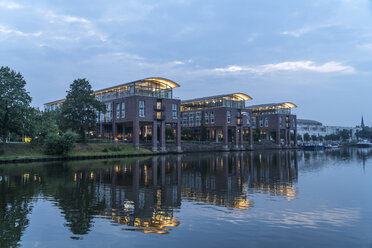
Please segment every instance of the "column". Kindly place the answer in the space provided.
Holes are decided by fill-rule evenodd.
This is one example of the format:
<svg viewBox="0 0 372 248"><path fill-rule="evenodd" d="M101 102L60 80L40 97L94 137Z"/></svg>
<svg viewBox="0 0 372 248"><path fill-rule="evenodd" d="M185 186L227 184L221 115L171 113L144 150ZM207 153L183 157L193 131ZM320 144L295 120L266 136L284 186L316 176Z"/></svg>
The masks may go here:
<svg viewBox="0 0 372 248"><path fill-rule="evenodd" d="M288 136L287 129L285 129L284 132L284 144L287 148L288 144Z"/></svg>
<svg viewBox="0 0 372 248"><path fill-rule="evenodd" d="M133 143L136 149L139 149L139 122L140 121L136 120L134 121L133 122Z"/></svg>
<svg viewBox="0 0 372 248"><path fill-rule="evenodd" d="M296 148L297 146L297 128L295 128L294 131L294 144Z"/></svg>
<svg viewBox="0 0 372 248"><path fill-rule="evenodd" d="M166 171L165 164L165 157L163 156L161 156L161 185L164 186L165 186L166 176L165 169Z"/></svg>
<svg viewBox="0 0 372 248"><path fill-rule="evenodd" d="M166 142L165 131L165 121L163 121L161 122L160 133L160 140L161 144L160 147L161 145L160 150L163 152L167 151L166 150L166 144L165 140Z"/></svg>
<svg viewBox="0 0 372 248"><path fill-rule="evenodd" d="M243 139L244 141L243 132L243 128L244 127L240 126L240 131L239 129L240 133L239 131L240 144L240 148L243 149L244 149Z"/></svg>
<svg viewBox="0 0 372 248"><path fill-rule="evenodd" d="M103 130L103 126L102 121L99 125L99 130L101 138L105 137L104 136Z"/></svg>
<svg viewBox="0 0 372 248"><path fill-rule="evenodd" d="M280 129L279 124L278 122L278 126L276 130L276 144L280 146Z"/></svg>
<svg viewBox="0 0 372 248"><path fill-rule="evenodd" d="M176 146L177 152L181 152L182 151L181 146L181 124L179 120L176 125L177 125L176 128Z"/></svg>
<svg viewBox="0 0 372 248"><path fill-rule="evenodd" d="M238 127L235 126L234 128L235 130L235 140L234 138L235 144L235 149L239 149L239 131Z"/></svg>
<svg viewBox="0 0 372 248"><path fill-rule="evenodd" d="M153 123L152 128L152 148L153 152L157 152L158 150L158 143L157 145L158 139L157 131L158 127L156 119Z"/></svg>
<svg viewBox="0 0 372 248"><path fill-rule="evenodd" d="M228 149L228 128L227 126L223 126L222 128L223 136L223 149L229 150Z"/></svg>
<svg viewBox="0 0 372 248"><path fill-rule="evenodd" d="M214 130L215 140L217 144L218 142L218 140L219 132L217 128L215 129Z"/></svg>
<svg viewBox="0 0 372 248"><path fill-rule="evenodd" d="M253 129L251 125L249 128L249 142L250 148L252 151L253 147Z"/></svg>

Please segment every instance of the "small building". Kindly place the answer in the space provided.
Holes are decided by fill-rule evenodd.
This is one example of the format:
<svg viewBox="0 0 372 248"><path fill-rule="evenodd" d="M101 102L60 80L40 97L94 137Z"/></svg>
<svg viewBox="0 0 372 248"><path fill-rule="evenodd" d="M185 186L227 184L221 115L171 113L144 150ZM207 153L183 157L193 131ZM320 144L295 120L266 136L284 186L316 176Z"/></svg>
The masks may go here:
<svg viewBox="0 0 372 248"><path fill-rule="evenodd" d="M334 126L328 126L324 125L320 122L313 120L301 119L297 119L297 125L298 133L304 140L304 136L306 133L312 136L314 135L318 137L324 137L328 135L336 135L343 131L343 130L347 130L350 134L350 138L353 140L357 140L357 132L362 130L362 128L360 127L356 127Z"/></svg>
<svg viewBox="0 0 372 248"><path fill-rule="evenodd" d="M95 91L94 94L99 101L103 102L106 106L106 112L97 112L97 124L99 127L99 132L97 136L109 138L116 140L132 140L135 147L139 149L140 141L145 141L151 136L153 152L159 150L158 140L160 140L160 151L166 151L166 141L165 132L166 126L171 127L176 137L175 141L177 150L181 150L180 100L173 98L173 89L179 87L180 85L170 80L156 77L157 78L148 78ZM51 110L55 109L65 101L63 99L45 104L45 108Z"/></svg>
<svg viewBox="0 0 372 248"><path fill-rule="evenodd" d="M249 106L247 109L252 112L252 128L260 131L260 135L263 139L269 143L272 142L279 146L289 147L293 144L295 147L297 144L297 126L296 115L291 113L291 109L297 107L296 105L290 102L284 102L280 103L274 103L257 105Z"/></svg>
<svg viewBox="0 0 372 248"><path fill-rule="evenodd" d="M223 149L229 149L229 142L234 142L234 148L244 149L244 133L248 137L249 145L252 146L251 114L250 110L245 109L245 101L253 99L249 96L242 93L235 93L231 94L227 94L205 97L182 101L181 108L182 127L192 129L201 136L201 129L205 127L207 140L216 141L216 142L223 141Z"/></svg>

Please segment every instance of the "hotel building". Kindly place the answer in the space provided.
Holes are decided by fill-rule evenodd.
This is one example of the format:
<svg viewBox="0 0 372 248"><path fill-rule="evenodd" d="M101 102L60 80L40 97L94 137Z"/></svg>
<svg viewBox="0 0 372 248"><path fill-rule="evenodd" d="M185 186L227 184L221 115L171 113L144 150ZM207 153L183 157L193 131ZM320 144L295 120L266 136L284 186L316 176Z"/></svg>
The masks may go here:
<svg viewBox="0 0 372 248"><path fill-rule="evenodd" d="M100 90L94 92L95 97L106 105L106 112L97 112L97 123L99 127L98 137L102 137L111 138L117 140L123 139L132 140L135 147L138 149L140 142L146 140L151 136L153 151L158 151L160 143L160 151L166 151L166 142L165 131L166 125L175 130L176 138L175 144L178 151L181 150L180 100L173 99L173 89L179 87L180 85L170 80L162 78L148 78L144 79L111 87ZM65 100L59 100L45 104L45 109L50 110L56 109Z"/></svg>
<svg viewBox="0 0 372 248"><path fill-rule="evenodd" d="M252 128L260 130L261 137L268 142L273 142L280 147L288 148L297 145L297 124L296 115L291 114L291 109L298 107L294 104L289 102L285 102L281 103L276 103L256 105L251 106L246 108L252 112Z"/></svg>
<svg viewBox="0 0 372 248"><path fill-rule="evenodd" d="M234 142L234 148L239 149L244 149L244 134L248 134L249 145L251 149L253 144L251 122L250 118L252 114L250 110L245 109L245 101L253 99L249 96L242 93L234 93L232 94L228 94L199 98L183 101L181 102L181 108L182 127L192 129L200 135L203 121L207 132L207 140L213 140L217 142L222 140L223 144L223 149L229 149L229 143Z"/></svg>

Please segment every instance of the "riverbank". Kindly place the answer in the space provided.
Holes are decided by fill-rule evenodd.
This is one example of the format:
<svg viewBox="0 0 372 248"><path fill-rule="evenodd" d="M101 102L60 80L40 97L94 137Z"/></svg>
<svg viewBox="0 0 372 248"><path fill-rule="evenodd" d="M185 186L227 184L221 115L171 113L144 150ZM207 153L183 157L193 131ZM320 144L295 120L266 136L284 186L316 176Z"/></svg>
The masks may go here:
<svg viewBox="0 0 372 248"><path fill-rule="evenodd" d="M89 159L110 158L114 158L136 156L146 156L151 155L154 153L147 149L142 148L138 150L134 148L131 144L96 143L86 143L88 144L77 143L71 153L65 156L45 155L43 151L43 147L38 145L27 143L8 143L1 146L0 163L12 163L33 162L50 161L73 160Z"/></svg>

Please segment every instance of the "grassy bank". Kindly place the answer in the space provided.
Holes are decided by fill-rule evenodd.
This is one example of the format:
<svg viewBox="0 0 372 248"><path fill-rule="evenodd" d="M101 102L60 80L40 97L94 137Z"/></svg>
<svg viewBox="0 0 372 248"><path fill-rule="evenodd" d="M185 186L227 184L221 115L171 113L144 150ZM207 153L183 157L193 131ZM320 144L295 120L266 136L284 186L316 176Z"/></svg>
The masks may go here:
<svg viewBox="0 0 372 248"><path fill-rule="evenodd" d="M137 150L130 144L124 144L102 143L86 143L88 144L77 143L71 153L68 154L68 157L87 156L114 155L144 154L153 154L150 150L145 149L141 149ZM0 145L0 150L3 152L0 155L0 160L4 160L34 158L43 158L56 157L58 156L45 155L44 150L42 146L37 144L23 143L8 143Z"/></svg>

